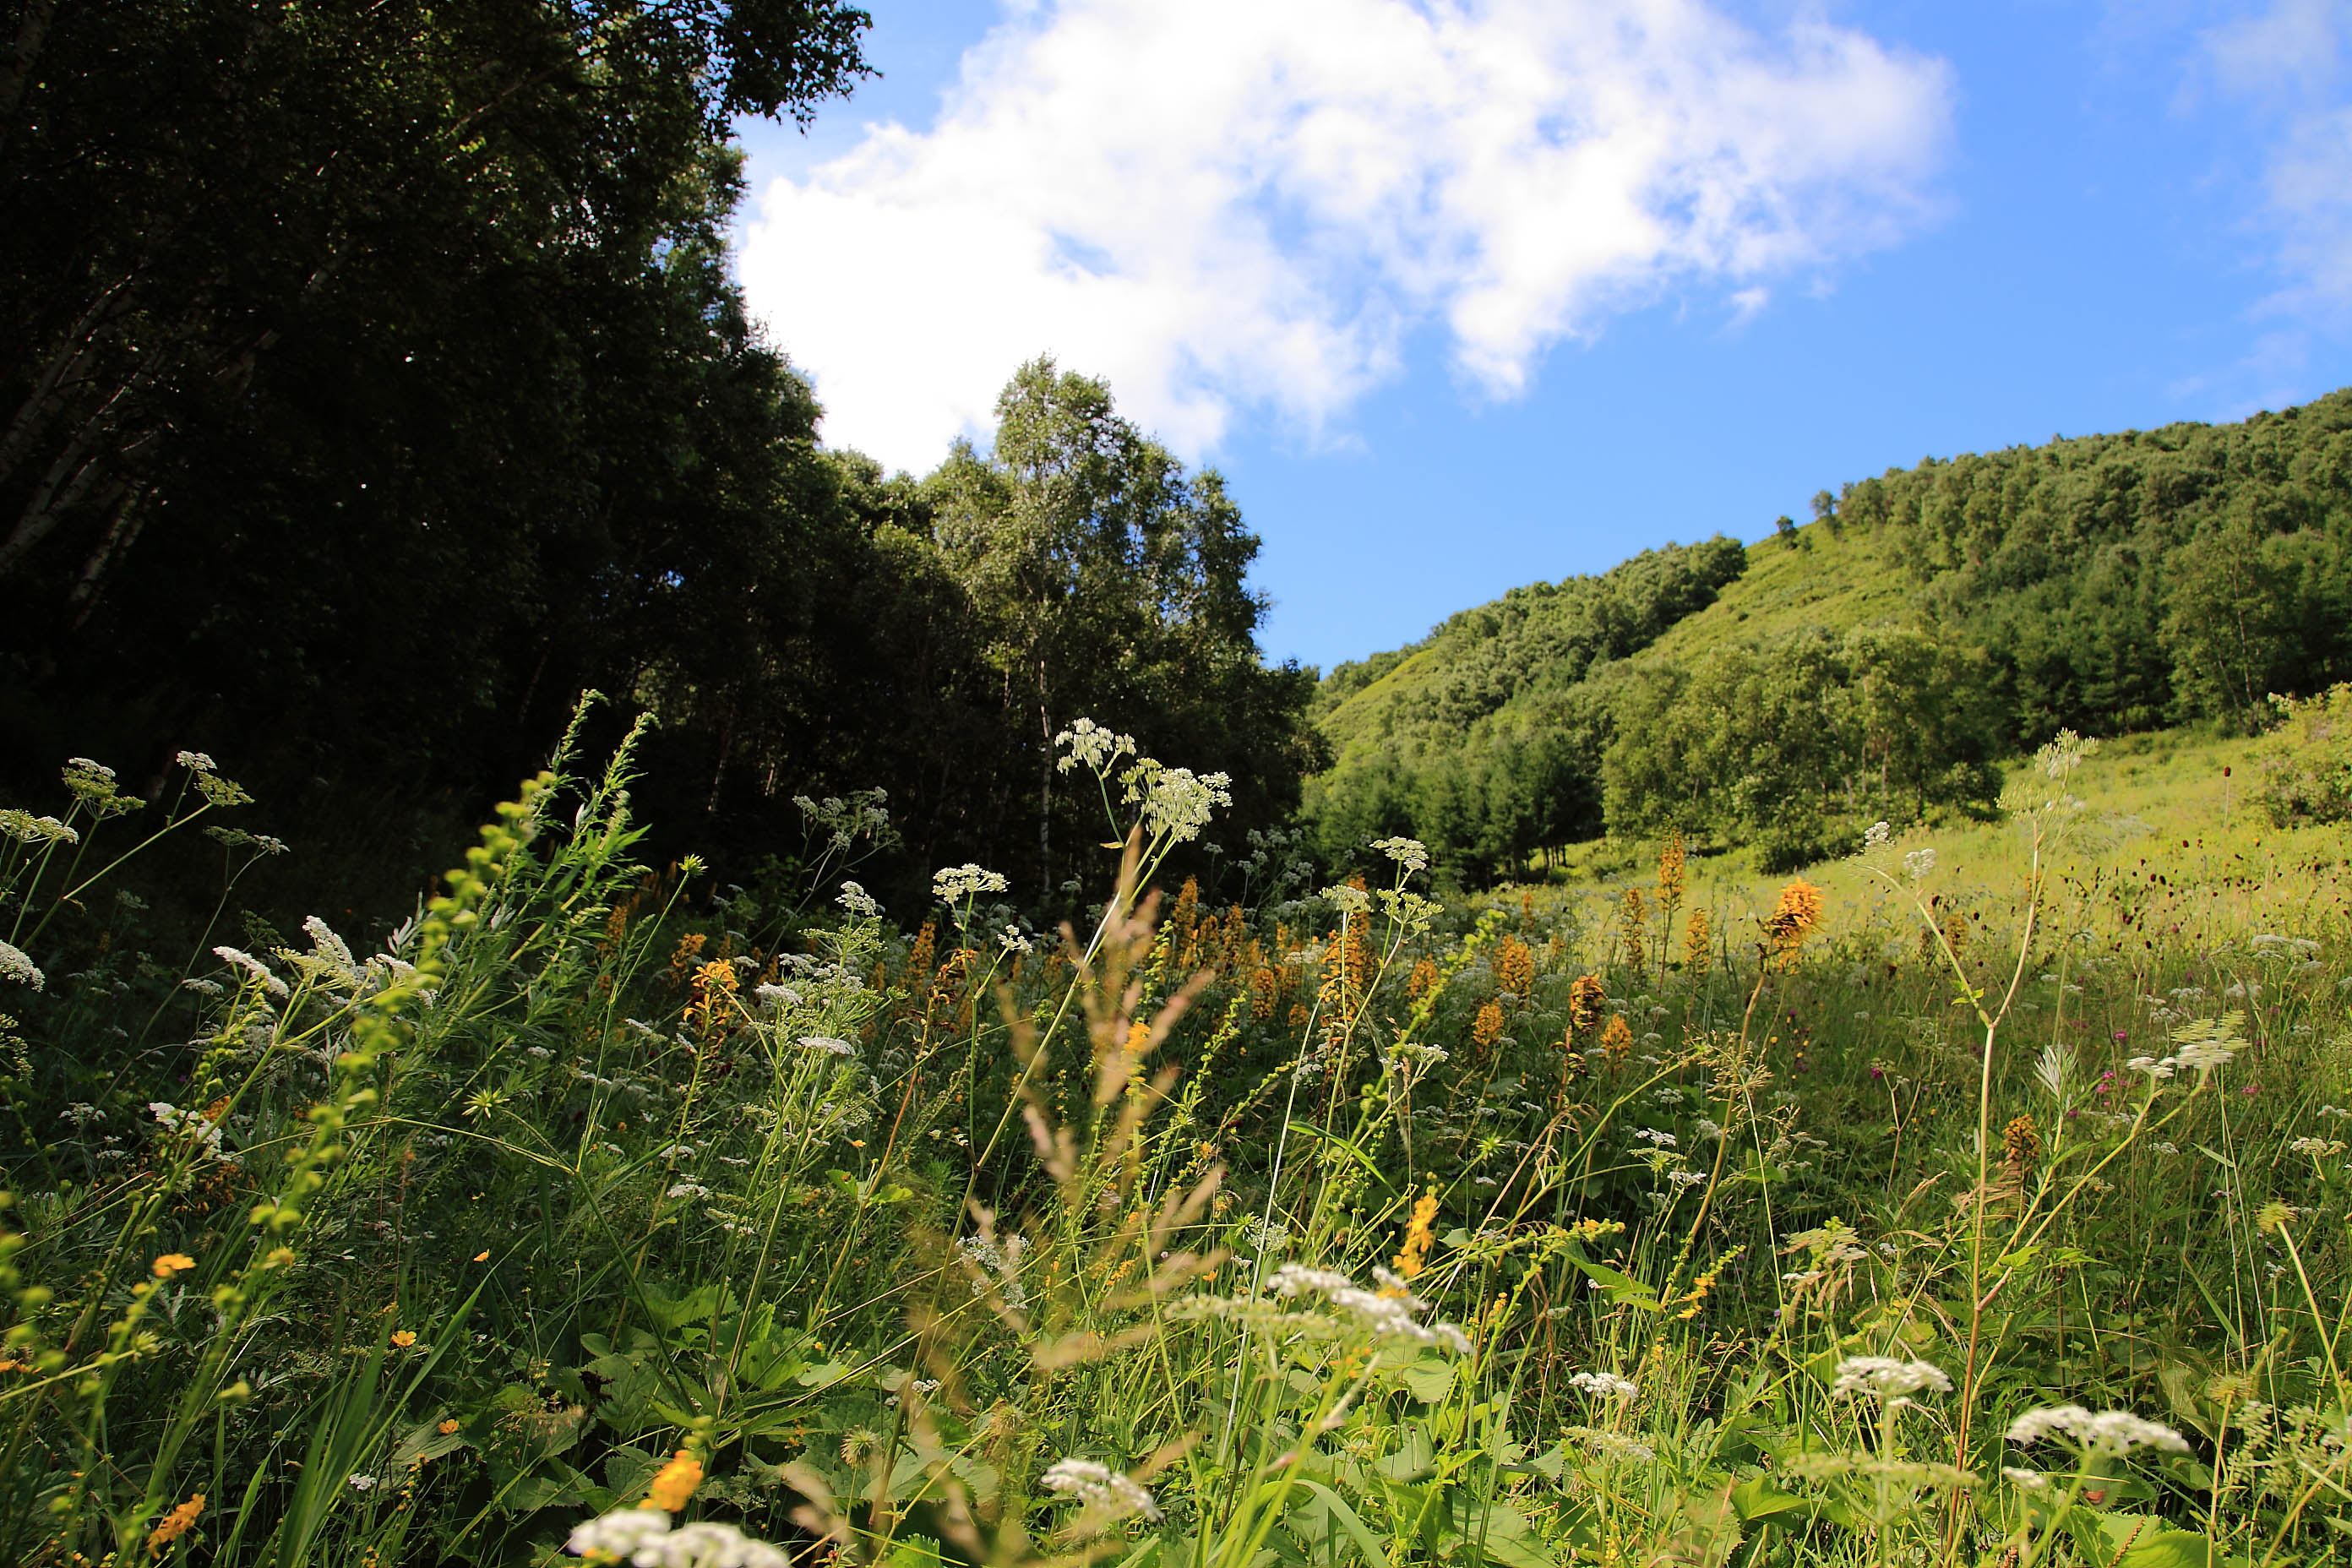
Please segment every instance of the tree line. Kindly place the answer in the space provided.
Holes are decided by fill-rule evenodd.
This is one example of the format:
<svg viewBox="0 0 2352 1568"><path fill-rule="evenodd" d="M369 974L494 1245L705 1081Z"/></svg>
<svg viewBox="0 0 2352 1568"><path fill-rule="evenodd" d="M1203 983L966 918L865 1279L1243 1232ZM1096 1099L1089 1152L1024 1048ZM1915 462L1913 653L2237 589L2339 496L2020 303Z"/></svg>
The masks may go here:
<svg viewBox="0 0 2352 1568"><path fill-rule="evenodd" d="M1011 872L1025 902L1050 900L1093 829L1049 789L1053 733L1082 713L1135 734L1170 761L1233 773L1243 825L1283 820L1318 752L1304 716L1313 673L1265 665L1254 640L1265 606L1245 581L1257 545L1214 472L1191 472L1118 415L1104 386L1040 360L1008 385L992 447L961 447L931 475L889 475L856 454L825 448L812 386L750 319L728 266L727 227L744 190L738 116L808 118L864 79L866 14L835 0L495 0L453 7L410 0L143 0L77 7L35 0L0 71L0 784L31 799L68 753L109 757L142 785L184 745L209 750L269 802L273 821L338 831L354 797L426 812L473 812L542 759L583 689L610 694L604 729L654 716L638 804L668 834L749 873L761 855L799 842L793 796L882 788L901 841L892 875L909 894L934 864L975 858Z"/></svg>

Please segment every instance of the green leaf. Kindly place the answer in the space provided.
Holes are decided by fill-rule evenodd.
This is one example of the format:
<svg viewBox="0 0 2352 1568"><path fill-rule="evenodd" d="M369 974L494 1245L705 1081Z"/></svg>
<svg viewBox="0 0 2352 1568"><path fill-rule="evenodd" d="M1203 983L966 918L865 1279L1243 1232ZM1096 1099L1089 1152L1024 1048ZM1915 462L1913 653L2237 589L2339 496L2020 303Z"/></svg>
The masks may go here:
<svg viewBox="0 0 2352 1568"><path fill-rule="evenodd" d="M1362 1552L1370 1568L1389 1568L1389 1562L1379 1540L1355 1511L1327 1485L1315 1479L1300 1477L1293 1483L1303 1487L1328 1509L1332 1516Z"/></svg>

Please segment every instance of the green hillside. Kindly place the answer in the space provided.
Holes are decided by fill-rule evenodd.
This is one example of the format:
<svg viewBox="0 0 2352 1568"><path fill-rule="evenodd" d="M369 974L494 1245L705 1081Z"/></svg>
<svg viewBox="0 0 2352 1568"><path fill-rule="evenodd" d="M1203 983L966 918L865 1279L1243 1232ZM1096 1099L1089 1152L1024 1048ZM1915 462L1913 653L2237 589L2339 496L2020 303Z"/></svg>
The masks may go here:
<svg viewBox="0 0 2352 1568"><path fill-rule="evenodd" d="M2064 728L2103 735L2188 722L2252 728L2273 693L2307 693L2352 674L2352 390L2226 426L2186 424L1919 463L1819 497L1816 519L1742 550L1729 540L1647 552L1604 574L1526 587L1447 620L1419 645L1338 668L1324 679L1316 714L1336 760L1306 795L1325 853L1345 860L1369 838L1403 832L1426 839L1459 875L1478 881L1583 837L1680 830L1758 845L1768 862L1793 864L1855 835L1868 821L1989 809L2004 761Z"/></svg>

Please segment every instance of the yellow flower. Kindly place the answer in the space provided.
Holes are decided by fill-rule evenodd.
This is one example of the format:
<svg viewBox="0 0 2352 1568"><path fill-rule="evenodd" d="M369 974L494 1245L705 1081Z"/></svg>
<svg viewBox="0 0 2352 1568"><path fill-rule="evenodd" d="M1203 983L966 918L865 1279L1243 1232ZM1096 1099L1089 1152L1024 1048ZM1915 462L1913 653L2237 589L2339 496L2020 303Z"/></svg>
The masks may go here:
<svg viewBox="0 0 2352 1568"><path fill-rule="evenodd" d="M646 1506L667 1512L675 1512L682 1510L703 1478L703 1468L688 1449L680 1449L655 1478L647 1492Z"/></svg>
<svg viewBox="0 0 2352 1568"><path fill-rule="evenodd" d="M168 1280L179 1272L192 1269L196 1267L195 1260L190 1256L181 1253L168 1253L157 1258L152 1266L152 1271L157 1279Z"/></svg>
<svg viewBox="0 0 2352 1568"><path fill-rule="evenodd" d="M1572 1027L1578 1030L1588 1029L1597 1021L1606 1002L1605 987L1598 976L1588 974L1579 978L1570 984L1569 995L1569 1008Z"/></svg>
<svg viewBox="0 0 2352 1568"><path fill-rule="evenodd" d="M446 1418L438 1424L437 1430L443 1436L452 1435L459 1431L460 1424L456 1418Z"/></svg>
<svg viewBox="0 0 2352 1568"><path fill-rule="evenodd" d="M1781 891L1773 912L1764 922L1773 952L1791 952L1820 927L1824 911L1824 896L1820 889L1798 878L1788 884Z"/></svg>
<svg viewBox="0 0 2352 1568"><path fill-rule="evenodd" d="M1481 1008L1474 1019L1471 1032L1474 1041L1482 1053L1492 1048L1501 1036L1505 1024L1505 1016L1499 1003L1488 1001Z"/></svg>
<svg viewBox="0 0 2352 1568"><path fill-rule="evenodd" d="M1408 1280L1418 1277L1425 1268L1425 1260L1433 1240L1432 1226L1440 1205L1435 1193L1430 1193L1416 1201L1409 1224L1405 1241L1393 1264L1396 1274Z"/></svg>
<svg viewBox="0 0 2352 1568"><path fill-rule="evenodd" d="M403 1330L394 1332L391 1336L391 1343L394 1348L404 1349L411 1347L415 1343L417 1336L414 1331Z"/></svg>
<svg viewBox="0 0 2352 1568"><path fill-rule="evenodd" d="M1632 1031L1623 1016L1612 1014L1602 1030L1601 1046L1607 1058L1613 1062L1619 1061L1630 1055L1634 1040Z"/></svg>
<svg viewBox="0 0 2352 1568"><path fill-rule="evenodd" d="M472 1261L478 1263L488 1260L490 1255L487 1249L475 1256Z"/></svg>
<svg viewBox="0 0 2352 1568"><path fill-rule="evenodd" d="M158 1555L167 1546L187 1533L202 1512L206 1501L205 1493L194 1493L187 1501L173 1508L157 1525L149 1536L147 1545L150 1555Z"/></svg>

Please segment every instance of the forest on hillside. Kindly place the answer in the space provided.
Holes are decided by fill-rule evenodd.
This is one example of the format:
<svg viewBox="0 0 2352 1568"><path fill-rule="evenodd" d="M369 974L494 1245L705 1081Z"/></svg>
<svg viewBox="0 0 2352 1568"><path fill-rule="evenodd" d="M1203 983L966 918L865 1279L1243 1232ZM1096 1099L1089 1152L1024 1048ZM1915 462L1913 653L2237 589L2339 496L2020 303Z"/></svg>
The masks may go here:
<svg viewBox="0 0 2352 1568"><path fill-rule="evenodd" d="M2352 675L2352 390L2227 426L2182 425L1924 462L1820 494L1807 526L1784 519L1773 536L1745 552L1729 540L1647 552L1603 574L1532 585L1449 618L1420 644L1337 668L1322 680L1316 713L1335 745L1336 766L1308 784L1306 811L1327 856L1393 832L1416 832L1473 882L1516 871L1543 850L1604 834L1652 838L1675 831L1758 847L1767 864L1786 868L1855 845L1869 824L1991 809L2001 763L2068 729L2095 737L2193 722L2245 731L2272 721L2272 695L2310 696Z"/></svg>
<svg viewBox="0 0 2352 1568"><path fill-rule="evenodd" d="M1461 611L1416 645L1318 673L1264 658L1254 532L1214 469L1192 470L1117 411L1111 387L1044 358L1009 371L994 437L914 476L826 445L813 388L748 317L726 248L743 181L735 116L809 117L863 80L862 14L830 0L335 6L278 16L236 0L33 9L0 95L0 226L45 239L0 257L0 309L25 327L0 345L0 698L5 782L28 788L49 755L108 755L150 795L184 742L233 761L294 838L375 835L362 902L397 902L431 868L426 844L547 752L581 690L609 694L590 738L605 743L648 720L640 805L664 837L751 883L807 852L801 800L886 799L893 828L869 874L895 898L918 897L926 867L968 858L1009 868L1022 907L1068 908L1069 850L1090 831L1054 793L1055 735L1087 716L1234 789L1234 845L1184 851L1213 884L1247 835L1297 823L1322 866L1345 871L1383 837L1422 837L1447 876L1476 886L1601 834L1754 845L1776 866L1848 844L1870 822L1989 807L1999 762L2054 734L2259 721L2270 693L2311 694L2352 670L2352 570L2345 554L2352 393L2228 426L2182 426L1935 461L1849 484L1753 548L1719 534ZM1748 619L1759 581L1801 557L1815 613Z"/></svg>

